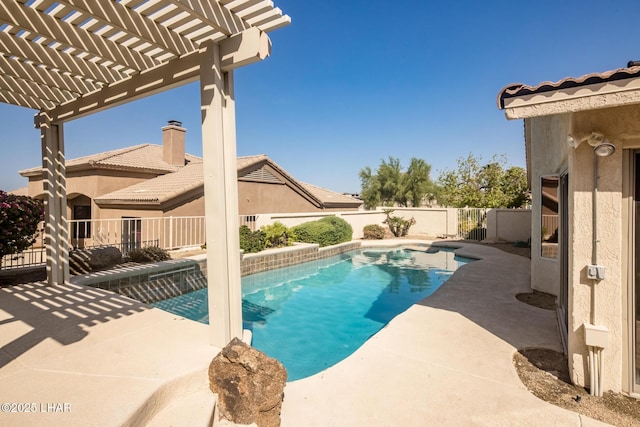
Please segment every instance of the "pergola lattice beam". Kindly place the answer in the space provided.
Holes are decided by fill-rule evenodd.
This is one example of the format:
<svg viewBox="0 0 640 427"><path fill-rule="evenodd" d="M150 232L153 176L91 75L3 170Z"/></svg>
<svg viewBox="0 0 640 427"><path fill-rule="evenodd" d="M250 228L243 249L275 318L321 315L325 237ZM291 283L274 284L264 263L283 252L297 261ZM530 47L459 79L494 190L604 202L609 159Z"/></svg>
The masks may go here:
<svg viewBox="0 0 640 427"><path fill-rule="evenodd" d="M0 89L0 102L21 106L33 109L38 109L42 108L42 100L24 95L19 93L16 93Z"/></svg>
<svg viewBox="0 0 640 427"><path fill-rule="evenodd" d="M228 9L220 4L216 1L192 0L174 0L172 3L179 9L187 12L191 14L195 17L201 20L213 28L227 36L238 33L250 27L249 25Z"/></svg>
<svg viewBox="0 0 640 427"><path fill-rule="evenodd" d="M124 6L116 2L106 1L97 2L94 0L60 0L60 2L69 5L78 11L83 12L92 17L101 21L108 22L108 25L116 29L125 33L130 37L139 37L151 46L168 51L178 56L192 51L197 48L191 41L162 26L151 20L143 17L139 14Z"/></svg>
<svg viewBox="0 0 640 427"><path fill-rule="evenodd" d="M70 102L61 105L50 110L48 114L52 122L60 122L83 116L144 97L191 82L196 81L200 75L201 52L197 51L170 61L165 64L129 77L92 93L87 94ZM266 33L256 28L251 28L243 32L223 40L220 44L222 71L230 71L241 66L262 60L271 53L271 43Z"/></svg>
<svg viewBox="0 0 640 427"><path fill-rule="evenodd" d="M92 93L87 94L68 103L60 105L50 110L49 114L53 122L60 122L77 118L128 102L132 101L197 80L199 76L199 52L195 51L180 58L172 60L161 66L131 76Z"/></svg>
<svg viewBox="0 0 640 427"><path fill-rule="evenodd" d="M2 1L0 5L0 21L21 29L53 40L57 42L93 55L116 64L122 65L137 71L149 68L159 64L155 60L136 51L107 40L102 37L91 32L83 30L69 23L59 20L37 10L20 3Z"/></svg>
<svg viewBox="0 0 640 427"><path fill-rule="evenodd" d="M109 83L124 79L126 75L116 71L59 51L12 35L5 32L0 31L0 51L8 56L15 56L21 59L44 65L50 68L61 70L63 72L68 72L76 76L80 76L100 82Z"/></svg>
<svg viewBox="0 0 640 427"><path fill-rule="evenodd" d="M38 109L66 111L71 97L75 97L80 108L71 108L76 111L86 111L89 97L95 101L94 105L107 105L112 104L114 84L137 81L143 85L136 88L136 94L156 92L156 81L150 81L148 76L155 75L165 68L170 76L191 65L188 59L184 68L168 63L198 51L200 42L211 41L224 44L227 39L251 29L270 31L289 24L291 19L274 6L271 0L4 0L0 3L0 73L9 77L3 83L4 92L10 92L19 83L20 90L13 96L5 94L0 101ZM238 59L236 54L224 60L225 66L241 61L252 62L253 58ZM107 87L111 87L100 101L96 93ZM144 73L146 78L132 79L136 73ZM117 99L123 85L117 85ZM269 51L264 42L261 52ZM66 113L55 116L69 118ZM143 88L153 87L152 92ZM168 79L160 79L169 85ZM185 82L181 80L170 86Z"/></svg>
<svg viewBox="0 0 640 427"><path fill-rule="evenodd" d="M73 93L62 91L60 89L34 83L33 81L25 80L21 78L16 78L6 74L4 75L0 75L0 89L14 92L42 100L42 105L48 106L48 108L53 108L58 104L70 101L77 97Z"/></svg>
<svg viewBox="0 0 640 427"><path fill-rule="evenodd" d="M19 78L26 80L30 80L36 83L63 90L78 95L99 89L101 86L97 85L90 81L72 77L45 68L40 66L35 66L32 64L28 64L16 59L12 59L0 54L0 69L3 70L4 74Z"/></svg>

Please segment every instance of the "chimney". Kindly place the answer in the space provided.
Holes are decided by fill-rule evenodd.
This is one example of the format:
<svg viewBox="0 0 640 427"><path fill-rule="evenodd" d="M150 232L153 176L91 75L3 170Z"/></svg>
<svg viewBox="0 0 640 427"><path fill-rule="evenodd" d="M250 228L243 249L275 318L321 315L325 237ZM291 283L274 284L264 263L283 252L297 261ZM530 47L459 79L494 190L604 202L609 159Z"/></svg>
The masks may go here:
<svg viewBox="0 0 640 427"><path fill-rule="evenodd" d="M182 127L182 122L175 120L169 120L167 126L162 127L162 132L163 136L162 140L163 148L163 160L167 163L174 166L184 166L186 162L185 155L185 137L186 129Z"/></svg>

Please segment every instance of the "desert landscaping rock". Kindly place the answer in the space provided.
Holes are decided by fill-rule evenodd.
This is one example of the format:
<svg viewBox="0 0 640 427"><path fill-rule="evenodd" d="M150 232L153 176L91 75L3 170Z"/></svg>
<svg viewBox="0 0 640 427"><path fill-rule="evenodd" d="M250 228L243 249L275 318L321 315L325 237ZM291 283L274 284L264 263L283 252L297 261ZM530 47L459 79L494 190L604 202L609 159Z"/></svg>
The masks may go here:
<svg viewBox="0 0 640 427"><path fill-rule="evenodd" d="M220 411L223 417L230 421L240 424L249 424L256 423L258 427L275 427L280 425L280 414L287 373L283 365L278 361L234 338L213 360L209 368L210 388L214 393L218 393Z"/></svg>

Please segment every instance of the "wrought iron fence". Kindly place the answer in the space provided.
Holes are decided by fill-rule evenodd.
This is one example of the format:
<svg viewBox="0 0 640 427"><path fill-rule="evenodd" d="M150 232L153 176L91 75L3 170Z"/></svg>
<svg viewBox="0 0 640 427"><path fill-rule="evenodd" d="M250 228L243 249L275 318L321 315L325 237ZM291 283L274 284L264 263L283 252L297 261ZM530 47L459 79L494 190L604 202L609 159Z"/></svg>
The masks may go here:
<svg viewBox="0 0 640 427"><path fill-rule="evenodd" d="M245 225L251 229L251 231L256 231L256 225L258 217L258 215L240 215L239 218L239 225L241 226Z"/></svg>
<svg viewBox="0 0 640 427"><path fill-rule="evenodd" d="M488 209L482 208L462 208L458 210L458 238L463 239L480 241L485 239L487 234L487 213Z"/></svg>
<svg viewBox="0 0 640 427"><path fill-rule="evenodd" d="M205 216L187 216L183 217L130 218L83 220L69 220L69 249L111 246L117 247L126 255L130 250L148 246L157 246L168 250L202 245L206 242ZM457 218L457 238L483 241L487 235L487 209L471 208L458 209ZM0 260L0 269L5 269L46 264L46 254L42 239L38 239L35 246L20 254L7 256ZM238 224L248 226L252 231L256 230L259 215L240 215Z"/></svg>
<svg viewBox="0 0 640 427"><path fill-rule="evenodd" d="M29 266L36 266L46 264L46 251L44 247L40 247L38 248L30 248L18 254L7 255L1 258L0 259L0 270L5 270Z"/></svg>
<svg viewBox="0 0 640 427"><path fill-rule="evenodd" d="M69 249L88 248L111 246L118 247L125 256L130 250L151 246L157 246L168 250L193 246L199 246L205 243L205 216L187 216L185 217L168 217L140 218L128 217L117 219L72 220L68 221L69 239ZM4 256L0 262L0 269L5 269L46 264L46 253L42 239L38 239L35 247L18 254Z"/></svg>

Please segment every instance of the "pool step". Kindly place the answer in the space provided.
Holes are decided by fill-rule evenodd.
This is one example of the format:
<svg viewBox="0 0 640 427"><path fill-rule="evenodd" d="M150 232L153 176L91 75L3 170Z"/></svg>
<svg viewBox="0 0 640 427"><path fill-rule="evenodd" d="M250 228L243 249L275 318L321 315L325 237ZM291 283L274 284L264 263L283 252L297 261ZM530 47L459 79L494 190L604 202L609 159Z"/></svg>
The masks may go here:
<svg viewBox="0 0 640 427"><path fill-rule="evenodd" d="M166 407L155 416L147 425L147 427L214 427L222 425L217 420L217 396L208 389L203 389L179 397L175 399Z"/></svg>

